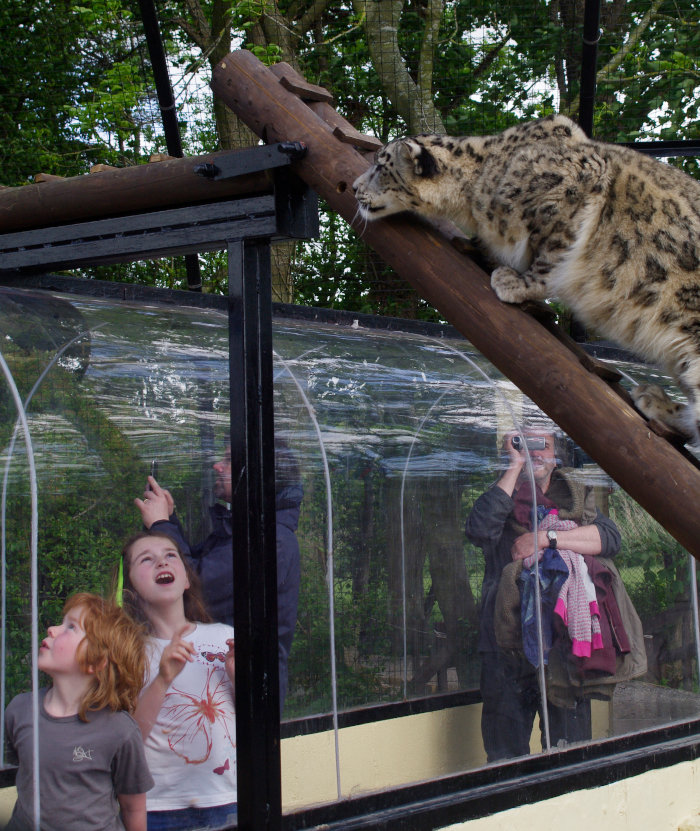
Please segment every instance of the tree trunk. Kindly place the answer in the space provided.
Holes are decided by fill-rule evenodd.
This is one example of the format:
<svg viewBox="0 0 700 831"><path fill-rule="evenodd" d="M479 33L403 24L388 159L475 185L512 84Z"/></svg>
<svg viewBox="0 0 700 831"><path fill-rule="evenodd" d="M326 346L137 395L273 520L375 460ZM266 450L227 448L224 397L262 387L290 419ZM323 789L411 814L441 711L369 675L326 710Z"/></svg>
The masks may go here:
<svg viewBox="0 0 700 831"><path fill-rule="evenodd" d="M442 11L442 0L434 0L430 4L430 11L423 39L418 85L412 78L399 48L398 29L403 7L403 0L354 0L353 5L358 15L363 16L367 42L374 67L379 76L382 88L400 116L405 120L409 133L434 132L444 133L445 129L440 115L434 105L432 94L432 57L439 19L435 20L437 7Z"/></svg>
<svg viewBox="0 0 700 831"><path fill-rule="evenodd" d="M407 655L413 657L414 668L427 645L427 634L424 609L424 566L426 553L424 543L424 531L421 519L421 495L413 488L408 487L403 495L403 519L401 508L401 479L395 476L386 479L384 483L384 503L386 514L386 550L389 599L389 618L394 624L391 629L392 654L402 655L405 636Z"/></svg>
<svg viewBox="0 0 700 831"><path fill-rule="evenodd" d="M464 522L461 499L463 484L458 484L453 478L437 477L427 482L426 497L423 501L423 521L427 536L427 545L433 591L444 621L444 633L446 637L446 647L444 653L446 663L443 669L455 666L461 688L466 684L468 675L466 634L469 630L478 627L478 610L472 593L466 566L464 548Z"/></svg>
<svg viewBox="0 0 700 831"><path fill-rule="evenodd" d="M230 6L220 0L215 0L211 7L207 7L197 0L185 0L187 14L176 20L185 33L198 47L213 69L231 51L231 25L229 21ZM221 149L226 150L240 149L258 145L260 140L220 99L214 97L213 109L216 129ZM292 241L281 241L271 245L271 286L273 302L291 303L293 299L292 260L296 243ZM254 27L252 41L267 46L270 34L279 37L287 31L278 12L274 8L274 4L267 2L262 21L274 16L267 33L261 24ZM293 62L291 51L291 36L287 32L283 52L288 62Z"/></svg>

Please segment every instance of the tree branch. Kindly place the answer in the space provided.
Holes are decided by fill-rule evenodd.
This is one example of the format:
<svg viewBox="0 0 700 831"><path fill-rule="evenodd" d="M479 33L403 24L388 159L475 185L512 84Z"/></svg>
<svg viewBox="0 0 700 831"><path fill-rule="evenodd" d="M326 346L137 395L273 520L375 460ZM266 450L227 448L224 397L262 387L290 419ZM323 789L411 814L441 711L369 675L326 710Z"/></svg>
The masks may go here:
<svg viewBox="0 0 700 831"><path fill-rule="evenodd" d="M652 4L639 23L631 33L628 40L615 54L606 65L596 73L596 83L600 83L604 78L617 70L622 64L628 55L635 49L644 33L656 16L664 0L653 0ZM580 97L578 94L572 101L570 106L562 112L572 116L578 113L580 102Z"/></svg>
<svg viewBox="0 0 700 831"><path fill-rule="evenodd" d="M183 29L204 52L209 46L212 39L212 31L202 7L198 0L184 0L185 6L190 15L191 21L183 18L176 18L177 22L181 24Z"/></svg>
<svg viewBox="0 0 700 831"><path fill-rule="evenodd" d="M444 5L443 0L428 0L425 16L424 32L421 41L417 78L419 91L424 102L427 96L432 102L433 77L435 48L441 22Z"/></svg>
<svg viewBox="0 0 700 831"><path fill-rule="evenodd" d="M295 27L298 32L302 34L312 29L317 22L321 19L323 12L327 9L330 4L330 0L314 0L310 7L301 17Z"/></svg>
<svg viewBox="0 0 700 831"><path fill-rule="evenodd" d="M619 68L625 59L636 47L641 37L655 17L664 0L653 0L651 7L647 11L638 25L632 32L626 44L624 44L605 66L597 73L598 79L612 73Z"/></svg>
<svg viewBox="0 0 700 831"><path fill-rule="evenodd" d="M511 36L511 31L509 27L503 37L493 46L489 50L479 63L473 70L472 74L473 80L481 77L490 67L498 56L499 53L503 50Z"/></svg>

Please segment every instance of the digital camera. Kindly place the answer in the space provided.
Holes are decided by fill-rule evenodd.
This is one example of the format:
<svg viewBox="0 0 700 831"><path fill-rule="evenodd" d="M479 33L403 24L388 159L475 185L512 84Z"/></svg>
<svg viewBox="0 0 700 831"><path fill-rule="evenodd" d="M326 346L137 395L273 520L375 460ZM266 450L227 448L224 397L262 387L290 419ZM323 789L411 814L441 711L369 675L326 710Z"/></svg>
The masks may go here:
<svg viewBox="0 0 700 831"><path fill-rule="evenodd" d="M529 437L525 437L525 442L529 450L543 450L546 446L546 439L542 436L533 436ZM512 437L511 442L513 447L517 450L523 449L523 436L517 435Z"/></svg>

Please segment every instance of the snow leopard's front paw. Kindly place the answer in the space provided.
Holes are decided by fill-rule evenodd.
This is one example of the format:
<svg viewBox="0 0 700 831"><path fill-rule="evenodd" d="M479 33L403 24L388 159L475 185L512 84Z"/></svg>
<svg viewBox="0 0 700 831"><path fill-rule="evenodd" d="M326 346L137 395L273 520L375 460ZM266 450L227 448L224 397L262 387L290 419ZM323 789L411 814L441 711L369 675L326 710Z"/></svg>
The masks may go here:
<svg viewBox="0 0 700 831"><path fill-rule="evenodd" d="M655 420L682 434L688 434L684 416L684 406L670 398L662 387L654 384L641 384L634 387L630 392L632 398L637 409L650 420Z"/></svg>
<svg viewBox="0 0 700 831"><path fill-rule="evenodd" d="M500 300L504 302L516 304L523 303L530 298L530 293L522 275L512 268L507 266L498 266L491 274L491 285Z"/></svg>

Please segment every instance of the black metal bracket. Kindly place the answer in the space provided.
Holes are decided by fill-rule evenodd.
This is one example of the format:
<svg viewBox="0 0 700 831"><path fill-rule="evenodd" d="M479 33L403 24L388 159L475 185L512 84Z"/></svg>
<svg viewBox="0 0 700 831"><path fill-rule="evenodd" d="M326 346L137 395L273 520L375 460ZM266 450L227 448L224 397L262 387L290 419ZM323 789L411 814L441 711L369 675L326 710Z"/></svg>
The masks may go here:
<svg viewBox="0 0 700 831"><path fill-rule="evenodd" d="M224 159L217 179L271 168L274 181L274 194L140 213L130 215L10 233L0 235L0 273L14 271L37 271L95 265L221 249L234 239L306 239L318 236L318 195L291 171L289 164L306 153L306 147L298 142L285 142L233 153Z"/></svg>
<svg viewBox="0 0 700 831"><path fill-rule="evenodd" d="M209 163L196 165L193 170L197 174L212 180L223 180L264 170L288 165L307 154L307 147L301 142L280 142L275 144L250 148L233 152L229 155L219 158L216 164Z"/></svg>

